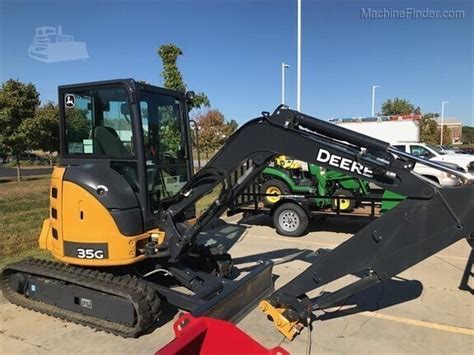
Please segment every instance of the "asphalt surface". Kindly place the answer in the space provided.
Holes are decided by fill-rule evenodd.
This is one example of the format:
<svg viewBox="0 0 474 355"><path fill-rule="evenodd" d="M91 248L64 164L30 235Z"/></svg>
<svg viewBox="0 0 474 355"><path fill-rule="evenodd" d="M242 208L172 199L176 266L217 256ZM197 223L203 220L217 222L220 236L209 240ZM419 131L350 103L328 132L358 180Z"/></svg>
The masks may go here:
<svg viewBox="0 0 474 355"><path fill-rule="evenodd" d="M52 168L48 167L38 167L40 168L32 167L23 167L21 171L22 176L33 176L48 175L52 173ZM0 164L0 178L12 178L17 176L17 172L16 168L8 167L3 164ZM201 160L201 167L207 163L207 160ZM194 165L197 169L198 165L198 161L194 159Z"/></svg>
<svg viewBox="0 0 474 355"><path fill-rule="evenodd" d="M311 353L474 353L474 298L471 293L458 289L471 249L464 239L402 273L399 277L375 286L349 299L343 308L330 310L314 322L310 340L307 328L291 342L285 339L259 309L254 309L237 325L265 346L270 348L280 345L293 354L306 353L311 343ZM0 297L0 353L138 353L151 354L174 338L172 324L178 314L168 314L172 319L149 334L136 339L125 339L66 322L14 306ZM201 240L211 244L221 244L229 250L238 266L249 265L252 261L265 258L280 259L301 250L306 250L306 255L319 248L332 248L345 240L364 225L364 221L329 218L325 221L312 224L310 233L300 238L287 238L276 235L265 217L256 217L243 224L237 224L239 216L234 216L200 236ZM294 260L276 265L273 270L276 288L280 287L304 270L312 258L301 255ZM341 284L337 282L323 290L329 291ZM311 298L323 291L319 289L309 294ZM222 353L227 354L229 349L223 349ZM469 286L474 287L472 279Z"/></svg>
<svg viewBox="0 0 474 355"><path fill-rule="evenodd" d="M48 167L33 168L29 167L26 167L21 169L21 175L24 176L34 176L47 175L51 174L52 170L52 168ZM17 175L17 170L18 169L1 165L0 166L0 178L7 178L16 177Z"/></svg>

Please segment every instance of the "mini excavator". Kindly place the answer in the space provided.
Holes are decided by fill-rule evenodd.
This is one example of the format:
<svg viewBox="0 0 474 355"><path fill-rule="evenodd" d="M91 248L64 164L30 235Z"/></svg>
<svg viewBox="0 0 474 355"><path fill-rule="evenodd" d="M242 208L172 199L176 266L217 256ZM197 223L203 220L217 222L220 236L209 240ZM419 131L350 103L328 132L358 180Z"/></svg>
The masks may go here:
<svg viewBox="0 0 474 355"><path fill-rule="evenodd" d="M232 135L206 166L194 175L187 105L193 92L181 93L128 79L59 86L60 124L60 161L52 173L50 191L50 216L44 221L38 246L50 252L56 261L29 259L7 265L1 273L2 293L12 303L53 316L126 337L136 337L150 330L159 322L163 301L188 311L195 317L204 316L234 321L243 316L256 302L287 338L292 339L311 317L315 310L327 308L375 284L388 279L465 237L470 237L474 229L474 188L471 175L400 151L381 141L280 106L271 114L267 112L245 124ZM203 229L225 212L228 207L261 173L274 158L281 154L360 178L406 197L401 203L331 251L323 255L302 273L277 291L273 291L272 261L264 260L245 274L237 272L228 252L198 243L198 236ZM413 169L418 162L457 176L464 183L457 187L443 187L415 173ZM349 274L362 275L358 280L330 293L310 299L307 293ZM196 203L218 185L222 187L218 196L200 216L196 217ZM231 174L244 162L250 162L249 167L237 181L231 181ZM283 197L276 206L286 202Z"/></svg>

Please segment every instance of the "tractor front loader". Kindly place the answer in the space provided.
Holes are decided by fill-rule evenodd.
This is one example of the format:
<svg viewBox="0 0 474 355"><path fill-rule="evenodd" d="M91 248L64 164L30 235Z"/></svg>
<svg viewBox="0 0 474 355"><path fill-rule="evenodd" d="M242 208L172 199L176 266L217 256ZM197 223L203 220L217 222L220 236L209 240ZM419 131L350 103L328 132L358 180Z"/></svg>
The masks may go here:
<svg viewBox="0 0 474 355"><path fill-rule="evenodd" d="M355 293L399 273L464 237L468 237L474 229L474 188L470 175L402 152L381 141L282 107L249 121L234 133L205 167L191 177L192 161L185 94L137 83L129 79L59 87L61 113L61 159L51 178L51 215L44 223L40 238L40 247L49 250L59 262L30 260L8 265L2 272L2 287L5 297L14 303L55 316L125 336L138 336L154 325L160 314L160 302L164 300L191 313L195 317L204 315L227 320L242 316L255 301L262 300L261 307L274 321L280 331L291 339L311 316L313 311L335 304ZM282 154L375 183L381 187L407 197L402 202L329 253L270 297L272 261L263 261L241 279L234 279L232 259L228 253L203 246L197 242L198 235L208 224L223 214L232 203L262 172L275 157ZM458 187L443 187L414 173L413 168L418 161L462 178L466 183ZM354 272L366 275L358 281L332 293L310 300L305 293ZM220 184L223 189L201 216L193 220L196 203ZM236 182L231 180L231 173L249 160L250 166Z"/></svg>

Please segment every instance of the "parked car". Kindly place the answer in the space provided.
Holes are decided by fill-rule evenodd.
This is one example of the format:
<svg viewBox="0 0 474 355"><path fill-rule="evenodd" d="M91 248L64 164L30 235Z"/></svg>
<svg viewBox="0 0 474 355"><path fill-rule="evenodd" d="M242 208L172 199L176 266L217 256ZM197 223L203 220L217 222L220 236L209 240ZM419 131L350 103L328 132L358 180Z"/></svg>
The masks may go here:
<svg viewBox="0 0 474 355"><path fill-rule="evenodd" d="M447 145L438 145L437 148L437 150L441 152L443 154L454 154L458 153L458 149L451 147Z"/></svg>
<svg viewBox="0 0 474 355"><path fill-rule="evenodd" d="M452 154L444 154L435 147L422 143L400 143L392 145L396 148L422 158L440 162L454 169L474 173L474 156L470 155ZM417 163L415 166L414 171L437 182L442 185L449 186L454 186L459 184L459 180L450 174L437 170L422 164Z"/></svg>

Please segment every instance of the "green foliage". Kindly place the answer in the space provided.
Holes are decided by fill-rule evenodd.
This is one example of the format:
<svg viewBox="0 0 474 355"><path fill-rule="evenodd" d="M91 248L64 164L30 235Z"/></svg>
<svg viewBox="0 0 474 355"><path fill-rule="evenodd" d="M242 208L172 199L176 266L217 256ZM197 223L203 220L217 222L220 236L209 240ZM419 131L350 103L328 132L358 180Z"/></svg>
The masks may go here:
<svg viewBox="0 0 474 355"><path fill-rule="evenodd" d="M26 84L16 80L11 79L2 84L0 91L0 149L6 153L15 155L17 158L17 167L18 181L21 181L20 161L18 158L19 154L28 149L28 141L26 131L22 126L27 119L34 117L35 111L40 104L39 95L35 86L31 83Z"/></svg>
<svg viewBox="0 0 474 355"><path fill-rule="evenodd" d="M86 109L72 108L67 108L67 133L69 142L81 142L85 139L89 138L90 130L89 123L87 117L88 112Z"/></svg>
<svg viewBox="0 0 474 355"><path fill-rule="evenodd" d="M428 113L423 115L419 122L420 134L420 141L430 144L438 144L439 138L436 119L437 114Z"/></svg>
<svg viewBox="0 0 474 355"><path fill-rule="evenodd" d="M437 113L428 113L424 114L419 122L420 132L420 140L426 143L435 145L439 145L441 140L440 139L441 133L436 120L440 115ZM443 144L447 144L451 143L451 131L447 126L443 130Z"/></svg>
<svg viewBox="0 0 474 355"><path fill-rule="evenodd" d="M51 102L49 102L37 109L35 115L26 119L22 124L22 128L27 139L28 149L39 149L49 153L51 161L52 153L59 150L59 107Z"/></svg>
<svg viewBox="0 0 474 355"><path fill-rule="evenodd" d="M164 86L167 88L183 92L187 90L183 80L182 76L177 66L177 58L184 53L179 48L172 44L166 44L159 47L158 53L162 60L163 64L163 70L161 74L164 81Z"/></svg>
<svg viewBox="0 0 474 355"><path fill-rule="evenodd" d="M166 44L159 47L157 51L158 55L161 57L163 64L163 70L161 74L164 81L164 87L170 89L178 91L185 92L186 88L182 75L177 65L177 58L183 54L182 50L173 44ZM190 109L205 107L210 107L210 102L207 96L202 92L200 93L196 93L194 98L189 105Z"/></svg>
<svg viewBox="0 0 474 355"><path fill-rule="evenodd" d="M159 130L160 128L160 145L159 149L162 154L166 154L170 155L175 158L177 158L177 153L181 147L181 142L182 138L181 135L180 122L177 118L173 113L173 109L170 105L170 107L159 107L159 116L161 119Z"/></svg>
<svg viewBox="0 0 474 355"><path fill-rule="evenodd" d="M397 115L405 115L413 113L415 110L415 106L408 101L408 100L396 98L392 100L390 98L382 104L382 115L388 116ZM417 111L420 111L419 107L417 107Z"/></svg>
<svg viewBox="0 0 474 355"><path fill-rule="evenodd" d="M474 143L474 127L468 126L463 126L462 129L462 142L467 143Z"/></svg>
<svg viewBox="0 0 474 355"><path fill-rule="evenodd" d="M212 153L219 149L229 137L237 128L238 124L235 120L233 120L226 122L222 113L217 110L210 110L196 115L196 122L198 123L199 131L199 138L200 150L207 154Z"/></svg>
<svg viewBox="0 0 474 355"><path fill-rule="evenodd" d="M0 126L2 129L0 132L0 147L9 153L15 155L19 154L28 148L24 130L22 129L22 125L25 119L34 117L36 108L40 104L39 95L34 85L30 83L26 84L16 80L11 79L2 84L0 92Z"/></svg>

